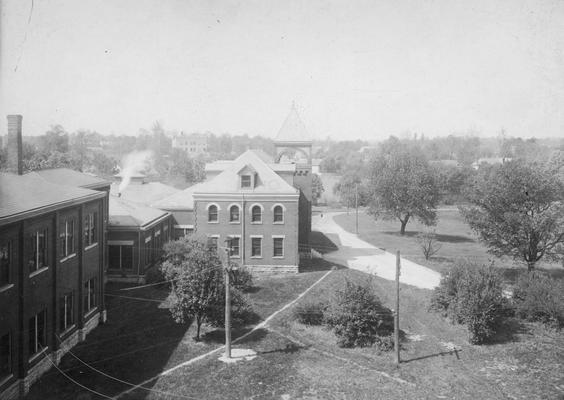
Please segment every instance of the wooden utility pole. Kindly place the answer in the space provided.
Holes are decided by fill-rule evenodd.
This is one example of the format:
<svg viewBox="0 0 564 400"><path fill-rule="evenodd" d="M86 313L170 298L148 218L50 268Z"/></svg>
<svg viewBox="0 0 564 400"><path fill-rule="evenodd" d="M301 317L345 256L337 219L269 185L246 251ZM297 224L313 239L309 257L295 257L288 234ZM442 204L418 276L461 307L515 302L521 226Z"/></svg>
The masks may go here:
<svg viewBox="0 0 564 400"><path fill-rule="evenodd" d="M358 234L358 183L356 183L355 188L355 199L356 217L356 224L355 233Z"/></svg>
<svg viewBox="0 0 564 400"><path fill-rule="evenodd" d="M225 268L225 328L225 358L231 358L231 304L230 281L230 261L231 243L228 239L228 246L226 250L227 254L227 260Z"/></svg>
<svg viewBox="0 0 564 400"><path fill-rule="evenodd" d="M401 251L397 250L396 257L396 306L394 318L394 337L395 355L395 359L396 367L399 367L400 361L400 354L399 331L399 314L400 292L400 280L399 282L400 274L400 252Z"/></svg>

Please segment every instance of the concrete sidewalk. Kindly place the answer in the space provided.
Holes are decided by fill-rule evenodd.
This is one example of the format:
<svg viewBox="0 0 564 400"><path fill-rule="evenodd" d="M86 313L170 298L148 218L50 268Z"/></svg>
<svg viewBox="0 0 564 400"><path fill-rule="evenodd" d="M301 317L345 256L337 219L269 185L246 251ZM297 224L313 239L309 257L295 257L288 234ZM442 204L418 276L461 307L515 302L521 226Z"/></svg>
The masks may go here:
<svg viewBox="0 0 564 400"><path fill-rule="evenodd" d="M314 216L312 223L312 229L328 235L336 235L340 243L336 243L340 250L323 255L325 259L348 266L350 268L369 273L388 280L395 280L395 270L396 256L362 240L356 235L346 231L335 222L333 217L343 212L324 213L323 217ZM441 274L428 268L405 259L401 257L401 269L400 282L426 289L432 289L439 285Z"/></svg>

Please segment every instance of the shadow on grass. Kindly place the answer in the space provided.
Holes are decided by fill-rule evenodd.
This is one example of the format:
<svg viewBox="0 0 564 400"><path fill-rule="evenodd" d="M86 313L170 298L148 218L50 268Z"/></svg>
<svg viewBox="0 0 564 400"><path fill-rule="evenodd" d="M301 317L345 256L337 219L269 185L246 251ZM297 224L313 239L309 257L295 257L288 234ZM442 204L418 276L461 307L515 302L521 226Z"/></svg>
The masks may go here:
<svg viewBox="0 0 564 400"><path fill-rule="evenodd" d="M299 267L299 272L302 273L322 271L328 271L334 269L345 269L346 267L334 262L329 261L324 259L315 258L310 260L310 265L304 265Z"/></svg>
<svg viewBox="0 0 564 400"><path fill-rule="evenodd" d="M422 356L417 357L400 361L402 364L431 358L440 357L454 354L456 356L457 360L460 360L459 353L463 350L459 349L454 349L447 351L439 352Z"/></svg>
<svg viewBox="0 0 564 400"><path fill-rule="evenodd" d="M312 231L310 234L310 243L311 247L320 253L324 254L338 250L338 246L330 239L323 233L318 231Z"/></svg>
<svg viewBox="0 0 564 400"><path fill-rule="evenodd" d="M311 346L301 346L293 342L288 344L283 348L281 348L265 351L259 351L256 353L261 354L268 354L275 353L292 354L298 352L298 351L307 349Z"/></svg>
<svg viewBox="0 0 564 400"><path fill-rule="evenodd" d="M466 236L458 235L436 234L435 236L437 241L445 243L472 243L476 240ZM399 237L414 237L423 232L415 231L406 231L404 235L401 235L399 231L384 231L383 234Z"/></svg>
<svg viewBox="0 0 564 400"><path fill-rule="evenodd" d="M518 339L518 334L528 333L528 331L525 324L520 320L511 316L506 318L505 317L496 330L496 334L485 343L482 345L493 345L500 344L517 341Z"/></svg>
<svg viewBox="0 0 564 400"><path fill-rule="evenodd" d="M246 320L249 325L243 326L233 326L231 334L232 336L232 340L235 340L251 331L254 327L253 325L260 322L260 316L255 313L250 313ZM225 329L221 328L218 328L201 335L200 340L204 342L211 343L221 344L225 343ZM264 331L264 335L266 335L267 330L261 329L257 329L257 330L250 335L250 336L254 337ZM248 338L246 338L241 341L244 341Z"/></svg>

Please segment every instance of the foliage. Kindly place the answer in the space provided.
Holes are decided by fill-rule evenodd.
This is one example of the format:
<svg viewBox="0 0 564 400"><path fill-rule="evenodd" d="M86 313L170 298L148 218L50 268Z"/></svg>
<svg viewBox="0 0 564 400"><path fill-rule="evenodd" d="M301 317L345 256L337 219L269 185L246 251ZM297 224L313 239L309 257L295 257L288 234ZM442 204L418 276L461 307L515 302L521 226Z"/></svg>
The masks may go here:
<svg viewBox="0 0 564 400"><path fill-rule="evenodd" d="M556 259L563 256L557 253L558 245L564 242L564 185L552 174L535 165L517 161L510 161L499 166L486 169L479 175L474 184L469 190L467 196L472 205L467 207L461 207L461 211L472 229L477 232L492 253L499 256L508 255L518 260L526 262L529 270L533 270L536 262L542 259Z"/></svg>
<svg viewBox="0 0 564 400"><path fill-rule="evenodd" d="M170 311L176 322L181 323L189 322L194 319L197 327L196 340L199 340L202 323L206 321L215 326L222 326L224 315L225 296L224 279L224 272L217 252L209 250L205 239L195 236L190 236L168 243L164 246L166 259L162 266L162 270L166 280L173 280L170 297L171 304ZM232 298L233 320L234 324L242 322L251 314L250 308L244 297L234 288Z"/></svg>
<svg viewBox="0 0 564 400"><path fill-rule="evenodd" d="M366 206L370 200L370 195L366 183L356 170L353 170L345 174L340 178L339 182L336 183L333 188L334 194L339 196L341 204L349 208L356 207L358 200L358 206Z"/></svg>
<svg viewBox="0 0 564 400"><path fill-rule="evenodd" d="M246 267L238 267L232 269L231 274L231 283L233 287L242 292L247 292L253 288L253 277L251 271ZM235 264L232 265L235 266Z"/></svg>
<svg viewBox="0 0 564 400"><path fill-rule="evenodd" d="M425 259L428 260L440 250L441 246L437 241L435 233L431 232L426 232L417 234L417 241L423 252Z"/></svg>
<svg viewBox="0 0 564 400"><path fill-rule="evenodd" d="M378 342L378 336L391 336L394 326L392 313L382 305L370 286L351 283L347 281L344 288L337 292L335 298L330 303L324 315L325 322L334 332L338 338L338 344L342 347L363 347L372 345Z"/></svg>
<svg viewBox="0 0 564 400"><path fill-rule="evenodd" d="M538 321L558 327L564 326L564 281L552 279L548 276L537 272L529 273L521 274L515 286L513 294L512 300L516 315L530 321Z"/></svg>
<svg viewBox="0 0 564 400"><path fill-rule="evenodd" d="M491 339L496 334L496 329L503 318L504 306L504 300L502 294L502 279L500 273L492 266L484 266L468 263L459 263L446 275L442 278L439 286L435 290L431 299L431 308L449 317L454 322L466 325L468 330L470 343L481 344Z"/></svg>
<svg viewBox="0 0 564 400"><path fill-rule="evenodd" d="M147 284L151 284L165 281L165 278L163 273L160 268L161 267L157 265L150 268L146 271L145 276L145 283Z"/></svg>
<svg viewBox="0 0 564 400"><path fill-rule="evenodd" d="M323 183L319 175L317 174L312 174L312 192L313 204L317 204L318 201L324 191Z"/></svg>
<svg viewBox="0 0 564 400"><path fill-rule="evenodd" d="M436 221L436 213L435 209L439 198L439 194L434 175L425 157L418 148L392 139L383 144L379 152L372 161L370 169L370 187L373 198L368 211L377 218L397 219L401 222L400 232L403 236L405 228L411 217L415 217L426 225L434 225Z"/></svg>
<svg viewBox="0 0 564 400"><path fill-rule="evenodd" d="M440 194L441 200L444 204L453 204L460 203L463 199L464 190L468 186L476 172L473 168L463 168L456 166L452 166L439 164L434 167L436 182Z"/></svg>
<svg viewBox="0 0 564 400"><path fill-rule="evenodd" d="M305 302L307 303L299 304L293 309L293 317L298 321L303 324L308 325L321 325L324 321L324 313L327 308L327 304L323 303Z"/></svg>

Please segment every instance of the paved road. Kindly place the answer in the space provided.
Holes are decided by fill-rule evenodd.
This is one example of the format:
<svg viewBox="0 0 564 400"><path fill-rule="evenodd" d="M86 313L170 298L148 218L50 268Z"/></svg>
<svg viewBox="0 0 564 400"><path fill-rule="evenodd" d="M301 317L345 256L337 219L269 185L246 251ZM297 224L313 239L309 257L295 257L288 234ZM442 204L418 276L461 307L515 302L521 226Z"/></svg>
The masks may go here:
<svg viewBox="0 0 564 400"><path fill-rule="evenodd" d="M395 270L396 256L362 240L356 235L346 231L335 222L333 217L343 212L323 213L323 218L318 215L314 216L312 221L313 229L327 235L340 249L324 255L327 260L346 265L350 268L373 274L388 280L395 280ZM400 282L421 288L432 289L438 285L441 277L439 273L428 268L402 258L401 263L401 269Z"/></svg>

